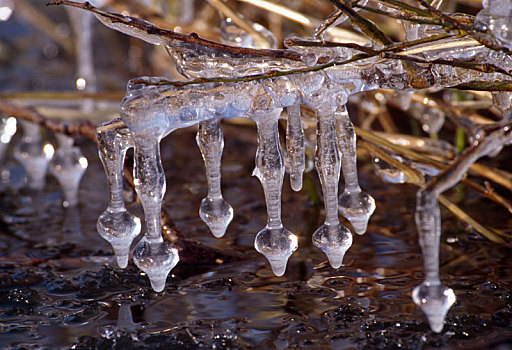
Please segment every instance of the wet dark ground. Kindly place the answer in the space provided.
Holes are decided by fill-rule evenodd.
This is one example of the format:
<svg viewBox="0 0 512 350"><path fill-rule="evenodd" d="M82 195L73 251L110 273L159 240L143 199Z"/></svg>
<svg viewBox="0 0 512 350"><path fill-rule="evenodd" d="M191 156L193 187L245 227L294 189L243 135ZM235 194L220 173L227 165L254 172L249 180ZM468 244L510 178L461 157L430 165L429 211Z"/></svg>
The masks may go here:
<svg viewBox="0 0 512 350"><path fill-rule="evenodd" d="M361 185L376 198L377 209L364 236L356 236L340 270L328 267L324 254L311 245L310 235L323 219L323 207L314 204L306 190L293 193L286 178L283 193L283 219L285 226L299 234L299 248L291 258L284 277L274 277L265 259L252 249L254 236L266 221L262 190L256 178L250 176L254 165L255 129L225 124L226 144L223 165L223 187L226 199L235 207L235 217L224 238L215 240L197 214L201 198L207 193L201 158L194 140L194 130L181 131L168 137L162 146L168 186L165 208L181 231L189 237L227 252L241 252L246 259L232 264L208 265L177 264L163 293L153 293L146 277L131 264L124 270L115 267L110 248L95 231L95 220L107 203L105 179L93 145L86 141L81 144L90 164L82 183L80 207L73 209L62 209L59 188L51 177L44 193L15 193L5 188L1 196L0 263L0 348L147 349L244 348L421 349L507 349L512 348L512 286L511 250L479 239L448 214L444 215L441 260L441 279L456 292L457 302L450 311L442 334L431 333L424 316L411 301L411 289L422 281L422 262L412 217L416 189L412 186L382 184L366 161L361 162ZM499 228L511 227L511 218L505 211L483 200L475 202L468 193L468 209L477 206L491 212ZM307 181L315 192L320 190L312 172ZM15 168L14 161L8 160L4 166ZM130 207L140 215L138 204Z"/></svg>

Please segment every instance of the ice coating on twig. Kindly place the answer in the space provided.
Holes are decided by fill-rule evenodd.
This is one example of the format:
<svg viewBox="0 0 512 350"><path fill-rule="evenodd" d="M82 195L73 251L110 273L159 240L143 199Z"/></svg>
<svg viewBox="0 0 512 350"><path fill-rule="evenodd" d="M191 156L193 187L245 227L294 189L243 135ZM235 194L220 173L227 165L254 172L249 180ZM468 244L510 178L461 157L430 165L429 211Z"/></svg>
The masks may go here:
<svg viewBox="0 0 512 350"><path fill-rule="evenodd" d="M315 159L315 163L322 187L326 217L324 224L314 232L312 239L314 245L323 250L327 256L332 267L337 269L341 266L345 252L349 249L352 244L352 235L349 229L344 226L339 222L338 213L338 185L341 164L336 142L336 131L333 112L331 108L322 109L316 110L317 118L317 146Z"/></svg>
<svg viewBox="0 0 512 350"><path fill-rule="evenodd" d="M305 146L304 133L301 120L301 116L300 105L297 104L287 107L288 120L286 132L286 144L290 170L290 182L291 188L295 191L299 191L302 189L303 179L303 173L305 169Z"/></svg>
<svg viewBox="0 0 512 350"><path fill-rule="evenodd" d="M38 125L25 120L20 120L23 131L23 136L20 142L14 147L14 156L20 164L22 164L26 171L29 181L29 185L32 189L41 190L45 187L45 179L47 172L49 163L54 153L54 147L50 144L45 144L40 134L40 130Z"/></svg>
<svg viewBox="0 0 512 350"><path fill-rule="evenodd" d="M415 218L419 236L419 242L422 249L424 259L425 281L414 289L412 294L414 302L425 312L433 331L438 332L442 331L445 315L455 300L454 292L442 284L439 279L439 246L441 231L441 217L437 198L443 192L458 183L472 164L481 157L489 154L495 149L512 141L512 126L509 119L481 129L476 135L474 143L461 154L448 169L423 188L418 191Z"/></svg>
<svg viewBox="0 0 512 350"><path fill-rule="evenodd" d="M289 258L297 248L298 244L298 237L282 226L281 218L281 191L284 175L284 163L279 144L278 129L278 119L281 113L281 109L275 109L266 111L256 111L252 116L256 122L258 129L258 146L256 154L256 165L253 175L259 178L264 191L267 209L267 226L257 234L254 245L256 250L265 256L271 264L273 272L277 276L281 276L285 273L287 262Z"/></svg>
<svg viewBox="0 0 512 350"><path fill-rule="evenodd" d="M131 244L140 232L141 228L141 224L140 219L134 216L126 209L123 196L123 171L125 155L128 148L134 147L129 130L120 119L114 119L113 121L105 123L99 126L97 130L97 136L99 147L99 155L105 169L109 190L109 203L107 208L99 217L97 223L97 229L99 233L105 240L111 244L119 267L123 268L127 266Z"/></svg>
<svg viewBox="0 0 512 350"><path fill-rule="evenodd" d="M494 38L498 40L500 44L509 49L512 49L512 3L507 0L485 0L482 2L483 8L475 18L475 26L481 30L485 31L487 30L491 32Z"/></svg>
<svg viewBox="0 0 512 350"><path fill-rule="evenodd" d="M368 193L361 191L358 180L357 175L356 138L356 133L345 106L340 106L335 113L335 117L337 128L337 134L339 142L339 150L341 154L341 162L345 186L344 191L339 199L339 211L350 221L355 232L360 235L366 232L368 222L375 209L375 201Z"/></svg>
<svg viewBox="0 0 512 350"><path fill-rule="evenodd" d="M63 134L56 134L59 143L59 147L56 151L50 163L50 171L56 178L61 186L64 196L63 206L66 207L77 205L79 201L78 192L80 182L83 175L88 166L87 160L82 154L79 148L73 146L73 139Z"/></svg>
<svg viewBox="0 0 512 350"><path fill-rule="evenodd" d="M201 151L205 165L208 185L208 196L202 200L199 212L201 218L208 226L215 237L219 238L223 236L227 228L233 217L233 207L223 199L221 188L221 161L224 142L222 130L219 119L205 121L200 123L196 138L197 143Z"/></svg>

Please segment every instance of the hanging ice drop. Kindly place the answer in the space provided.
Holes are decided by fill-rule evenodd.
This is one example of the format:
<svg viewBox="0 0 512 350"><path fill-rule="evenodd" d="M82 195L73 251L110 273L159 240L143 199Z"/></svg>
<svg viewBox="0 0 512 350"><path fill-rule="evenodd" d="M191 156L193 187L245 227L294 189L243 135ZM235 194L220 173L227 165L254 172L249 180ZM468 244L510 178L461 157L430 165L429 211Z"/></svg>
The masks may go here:
<svg viewBox="0 0 512 350"><path fill-rule="evenodd" d="M30 187L36 190L42 190L45 185L45 179L48 168L48 165L54 153L54 147L50 144L44 144L40 134L39 133L39 126L31 122L24 120L20 120L23 130L24 135L21 141L14 147L14 156L27 172Z"/></svg>
<svg viewBox="0 0 512 350"><path fill-rule="evenodd" d="M146 273L154 290L158 292L163 290L166 279L169 273L179 261L178 251L163 240L161 229L161 213L162 201L166 188L166 180L164 170L161 163L160 148L160 142L163 135L168 131L164 126L168 125L166 119L158 119L146 125L144 118L138 123L139 129L131 134L134 142L134 182L136 191L144 210L147 231L142 239L135 248L133 261L140 269ZM131 111L124 110L123 121L131 121L135 115L139 116L140 110ZM133 115L129 115L130 111Z"/></svg>
<svg viewBox="0 0 512 350"><path fill-rule="evenodd" d="M109 204L107 208L99 217L97 223L97 229L99 233L105 240L111 244L119 267L123 268L127 266L128 262L130 247L135 237L140 233L141 227L140 219L134 216L126 210L123 195L123 170L125 155L128 148L133 147L130 133L128 129L120 119L115 119L112 121L101 125L97 130L97 136L99 147L99 155L106 171L109 190Z"/></svg>
<svg viewBox="0 0 512 350"><path fill-rule="evenodd" d="M419 306L425 314L433 331L438 333L442 330L445 317L448 311L456 299L453 290L441 284L439 277L439 248L441 232L441 224L440 213L437 198L437 194L428 190L419 190L417 194L417 203L415 215L415 219L419 235L419 243L423 252L425 275L425 279L423 283L414 288L412 295L414 303Z"/></svg>
<svg viewBox="0 0 512 350"><path fill-rule="evenodd" d="M64 200L63 204L65 207L77 205L78 203L78 191L80 181L88 165L87 159L82 154L78 147L73 147L73 139L63 134L55 134L59 142L59 147L55 153L50 163L50 171L55 176L62 188L64 196Z"/></svg>
<svg viewBox="0 0 512 350"><path fill-rule="evenodd" d="M160 292L164 289L167 277L169 273L176 265L179 261L178 251L162 240L162 238L153 240L145 236L136 246L133 259L136 266L147 274L152 287L156 292Z"/></svg>
<svg viewBox="0 0 512 350"><path fill-rule="evenodd" d="M314 233L312 238L313 244L322 250L327 256L332 267L337 269L342 265L343 257L352 244L352 235L349 229L339 223L338 212L338 184L340 173L340 162L339 155L336 144L336 132L334 122L334 116L331 108L316 109L317 119L317 147L315 159L315 163L322 187L326 217L324 224L318 229Z"/></svg>
<svg viewBox="0 0 512 350"><path fill-rule="evenodd" d="M290 168L290 180L291 188L295 191L299 191L302 189L303 181L303 173L305 169L305 144L304 133L301 121L301 116L300 105L298 104L287 107L288 119L286 134L286 144Z"/></svg>
<svg viewBox="0 0 512 350"><path fill-rule="evenodd" d="M298 237L283 227L281 220L281 191L284 174L284 167L283 158L279 147L278 126L278 119L282 109L275 109L266 111L256 111L252 117L256 122L258 130L258 146L256 154L256 166L253 175L258 177L262 185L265 196L267 208L267 226L257 234L254 245L256 250L265 256L271 264L273 272L277 276L282 276L285 272L288 259L298 247Z"/></svg>
<svg viewBox="0 0 512 350"><path fill-rule="evenodd" d="M233 208L223 198L221 190L221 160L224 143L222 128L218 119L200 122L196 138L197 143L201 151L205 165L208 185L208 196L202 200L199 212L201 218L208 226L215 237L219 238L223 236L227 228L233 217Z"/></svg>
<svg viewBox="0 0 512 350"><path fill-rule="evenodd" d="M339 212L343 215L350 221L355 232L360 235L366 232L368 222L375 209L375 201L368 193L362 192L358 182L357 173L356 138L354 127L351 121L345 106L340 106L335 113L335 119L338 131L339 148L341 155L341 161L345 185L344 191L339 200Z"/></svg>

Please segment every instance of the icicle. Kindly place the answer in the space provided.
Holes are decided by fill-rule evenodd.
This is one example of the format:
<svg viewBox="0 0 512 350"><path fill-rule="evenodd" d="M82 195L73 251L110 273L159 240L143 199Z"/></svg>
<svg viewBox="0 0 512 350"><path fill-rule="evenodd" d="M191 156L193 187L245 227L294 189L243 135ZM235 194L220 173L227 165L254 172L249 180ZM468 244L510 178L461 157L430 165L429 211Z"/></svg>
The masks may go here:
<svg viewBox="0 0 512 350"><path fill-rule="evenodd" d="M338 213L338 184L340 173L340 162L339 155L336 144L336 132L333 112L330 108L326 110L317 110L317 145L315 161L318 174L321 182L324 200L326 215L325 223L314 233L312 239L314 245L323 250L327 256L332 267L337 269L341 266L345 252L349 249L352 244L352 235L349 229L345 227L339 222Z"/></svg>
<svg viewBox="0 0 512 350"><path fill-rule="evenodd" d="M134 178L135 188L144 210L147 231L143 238L136 246L133 259L135 264L148 275L153 289L158 292L164 289L166 280L169 273L179 261L178 251L163 240L161 232L161 223L160 219L162 202L166 187L166 180L160 157L160 141L163 135L167 131L160 128L162 121L158 120L154 121L149 125L144 124L145 119L141 118L138 125L141 129L139 133L132 132L132 138L135 144L134 157ZM126 121L131 117L122 118Z"/></svg>
<svg viewBox="0 0 512 350"><path fill-rule="evenodd" d="M290 167L290 180L291 188L295 191L300 191L303 183L303 173L305 169L305 144L304 133L301 121L301 116L300 105L297 104L287 107L288 119L286 134L286 144Z"/></svg>
<svg viewBox="0 0 512 350"><path fill-rule="evenodd" d="M418 191L415 218L419 236L419 243L422 249L424 259L425 281L414 289L412 295L414 301L425 313L433 331L438 332L442 331L444 319L448 310L455 301L455 296L452 290L442 284L439 279L439 246L441 231L441 220L439 207L437 199L440 194L458 183L472 164L481 157L489 154L496 148L506 144L512 142L512 129L509 121L494 124L490 129L491 133L487 134L484 128L478 133L472 148L469 148L456 159L454 163L434 181Z"/></svg>
<svg viewBox="0 0 512 350"><path fill-rule="evenodd" d="M50 144L44 144L39 131L39 126L31 122L23 120L19 120L23 128L24 135L21 141L14 147L14 156L20 164L22 164L27 172L30 187L36 190L42 190L45 185L45 179L48 168L48 165L54 153L54 147Z"/></svg>
<svg viewBox="0 0 512 350"><path fill-rule="evenodd" d="M439 208L436 195L420 191L417 196L417 204L415 216L416 223L419 233L419 243L423 252L425 275L425 281L414 289L412 295L413 300L425 313L433 331L438 333L442 330L445 317L449 309L456 299L453 290L441 284L439 277L439 246L441 233Z"/></svg>
<svg viewBox="0 0 512 350"><path fill-rule="evenodd" d="M208 196L202 200L199 212L201 218L208 226L215 237L219 238L223 236L227 228L233 217L233 207L223 199L221 188L221 161L224 144L223 134L219 119L215 119L200 123L196 138L197 143L201 151L205 165L208 185Z"/></svg>
<svg viewBox="0 0 512 350"><path fill-rule="evenodd" d="M256 166L253 175L258 177L263 187L266 201L268 218L266 227L257 234L254 245L256 250L265 256L271 264L273 272L277 276L281 276L285 273L287 262L292 253L297 249L298 243L298 237L283 227L281 220L281 191L284 174L284 168L283 157L280 150L278 132L278 119L282 109L275 109L266 111L256 111L252 117L256 122L258 130L258 147L256 155Z"/></svg>
<svg viewBox="0 0 512 350"><path fill-rule="evenodd" d="M444 112L439 109L429 107L422 104L416 103L412 103L409 109L409 113L422 124L422 128L426 133L431 134L435 134L441 129L444 124L445 120L445 116Z"/></svg>
<svg viewBox="0 0 512 350"><path fill-rule="evenodd" d="M132 215L125 207L123 195L123 171L125 155L128 148L133 147L133 144L129 130L119 118L112 121L101 125L97 130L97 136L99 147L99 155L106 171L109 190L109 203L107 208L99 217L97 223L97 229L99 233L105 240L111 244L119 266L123 268L127 266L128 262L130 247L136 236L140 233L141 227L140 219Z"/></svg>
<svg viewBox="0 0 512 350"><path fill-rule="evenodd" d="M360 235L366 232L368 221L375 209L375 201L368 193L362 192L358 182L357 172L356 141L356 136L354 128L345 106L340 106L335 113L335 118L338 131L339 149L341 156L341 161L345 185L344 191L339 200L339 211L350 221L355 232Z"/></svg>
<svg viewBox="0 0 512 350"><path fill-rule="evenodd" d="M73 139L63 134L57 134L56 136L59 142L59 147L55 153L50 163L50 171L57 179L63 191L64 197L63 207L74 206L78 204L78 190L80 181L88 165L87 159L82 154L78 147L73 147Z"/></svg>

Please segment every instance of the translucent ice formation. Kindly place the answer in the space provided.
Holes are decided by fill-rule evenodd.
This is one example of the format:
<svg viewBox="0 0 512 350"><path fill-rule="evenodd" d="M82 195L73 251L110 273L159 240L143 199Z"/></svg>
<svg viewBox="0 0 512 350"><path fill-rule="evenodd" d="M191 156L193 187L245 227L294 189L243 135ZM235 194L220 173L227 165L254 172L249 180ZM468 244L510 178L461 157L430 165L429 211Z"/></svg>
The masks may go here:
<svg viewBox="0 0 512 350"><path fill-rule="evenodd" d="M112 121L101 125L97 131L97 137L99 145L99 155L106 171L109 190L109 204L107 208L99 217L97 223L97 229L100 235L112 245L117 261L118 265L123 268L127 266L128 262L130 247L135 237L140 233L141 227L140 219L134 216L126 210L123 195L123 170L125 155L128 148L133 147L133 143L129 131L119 119L115 119Z"/></svg>
<svg viewBox="0 0 512 350"><path fill-rule="evenodd" d="M64 196L64 207L74 206L78 204L78 190L80 181L88 165L87 159L82 154L78 147L73 147L73 139L63 134L55 134L59 142L59 147L55 153L50 163L50 171L57 179L62 189Z"/></svg>
<svg viewBox="0 0 512 350"><path fill-rule="evenodd" d="M277 120L283 108L288 110L287 148L290 160L291 182L294 189L300 189L303 166L303 140L299 105L304 104L312 108L317 116L317 138L316 167L321 180L326 216L325 223L314 233L313 242L324 251L333 267L339 267L353 239L350 231L341 225L338 218L338 208L351 222L356 233L363 233L374 206L373 199L361 191L357 181L355 155L355 139L351 123L343 108L347 97L358 92L383 88L405 91L430 87L442 87L475 82L488 82L506 78L502 73L488 73L435 63L414 68L397 60L383 59L379 55L345 62L362 51L356 48L315 47L315 42L290 47L286 50L257 50L245 48L229 48L224 44L203 40L194 34L186 35L160 29L150 23L131 17L96 11L96 16L107 26L150 43L166 47L181 73L188 78L231 78L227 81L174 83L161 78L139 78L131 82L121 108L121 121L111 124L111 136L104 138L124 140L125 147L100 140L111 193L109 208L104 214L109 220L100 218L97 228L105 227L103 235L111 244L118 237L133 237L139 227L125 209L121 199L115 197L122 185L122 163L125 148L135 146L135 186L143 207L148 230L135 251L135 263L147 273L155 290L163 289L166 277L178 260L177 252L162 240L160 229L161 202L165 188L165 178L160 159L160 139L177 129L200 124L200 148L210 144L213 149L204 151L209 185L208 199L220 192L220 186L214 184L220 173L221 133L216 124L219 119L231 117L247 117L256 121L258 129L258 146L255 172L263 186L267 207L267 225L256 237L255 246L270 262L275 274L283 275L290 256L297 247L297 237L284 228L281 221L281 189L284 173L283 159L279 146ZM453 294L439 282L438 265L439 235L439 210L436 199L440 191L438 180L432 189L427 186L419 195L417 213L420 241L425 256L426 280L412 295L428 316L434 330L439 330L446 312L453 301ZM499 66L512 72L512 60L504 53L494 51L452 37L447 50L440 44L434 52L419 46L417 53L425 59L443 58L448 51L450 59L462 58ZM421 115L428 132L433 133L442 125L442 118L429 111L422 110ZM406 29L407 41L428 36L433 28L414 24ZM338 184L341 164L346 186L343 195L338 200ZM510 138L510 129L501 128L502 137L490 138L501 144L506 133ZM329 63L320 70L308 68ZM210 208L204 208L205 218L210 214ZM132 238L123 241L128 248ZM116 212L122 213L119 218L113 217ZM263 79L259 74L271 73ZM242 41L248 38L234 35ZM406 97L404 107L410 102ZM107 158L110 151L114 158Z"/></svg>
<svg viewBox="0 0 512 350"><path fill-rule="evenodd" d="M275 109L266 111L257 111L253 116L258 128L258 147L256 155L256 166L253 175L257 177L260 181L264 190L267 208L267 226L257 234L254 245L257 251L264 255L270 263L273 271L275 275L281 276L285 273L287 261L293 252L297 249L298 243L298 237L283 227L281 220L281 191L284 174L284 163L279 144L278 129L278 119L281 113L281 109Z"/></svg>
<svg viewBox="0 0 512 350"><path fill-rule="evenodd" d="M482 30L487 30L506 48L512 49L512 3L507 0L482 0L483 9L475 16L475 26Z"/></svg>
<svg viewBox="0 0 512 350"><path fill-rule="evenodd" d="M327 256L332 267L337 269L341 266L345 252L349 249L352 244L352 235L349 229L344 226L339 222L338 213L338 185L341 164L336 139L336 133L335 120L332 109L327 108L316 111L318 119L317 126L317 147L315 159L316 168L320 179L323 193L326 218L324 223L313 235L313 244L324 251Z"/></svg>
<svg viewBox="0 0 512 350"><path fill-rule="evenodd" d="M201 151L205 165L208 185L208 196L202 200L199 212L201 218L208 226L215 237L219 238L223 236L227 228L233 217L233 207L223 199L221 189L221 160L224 142L220 121L218 119L200 122L196 140Z"/></svg>
<svg viewBox="0 0 512 350"><path fill-rule="evenodd" d="M20 142L14 147L14 156L19 163L22 164L26 171L29 181L29 185L32 189L41 190L45 187L45 179L47 172L49 163L54 153L54 148L50 143L45 144L40 134L39 126L31 122L24 120L19 120L23 130L23 136Z"/></svg>
<svg viewBox="0 0 512 350"><path fill-rule="evenodd" d="M495 149L512 141L512 126L509 120L505 120L485 129L481 129L474 141L473 146L461 154L449 168L428 185L418 191L415 219L419 235L419 242L423 252L425 275L425 281L413 290L413 300L425 313L433 330L439 333L442 329L445 316L448 310L455 301L455 297L453 291L442 284L439 278L439 246L441 231L441 223L440 212L437 198L443 192L458 183L472 164L479 158L489 154Z"/></svg>
<svg viewBox="0 0 512 350"><path fill-rule="evenodd" d="M339 148L341 155L341 161L345 185L344 191L339 200L339 211L350 221L355 232L360 235L365 233L369 219L375 209L375 201L368 193L362 192L358 182L356 162L357 161L356 152L356 133L345 106L340 106L335 113L335 119L338 129Z"/></svg>

